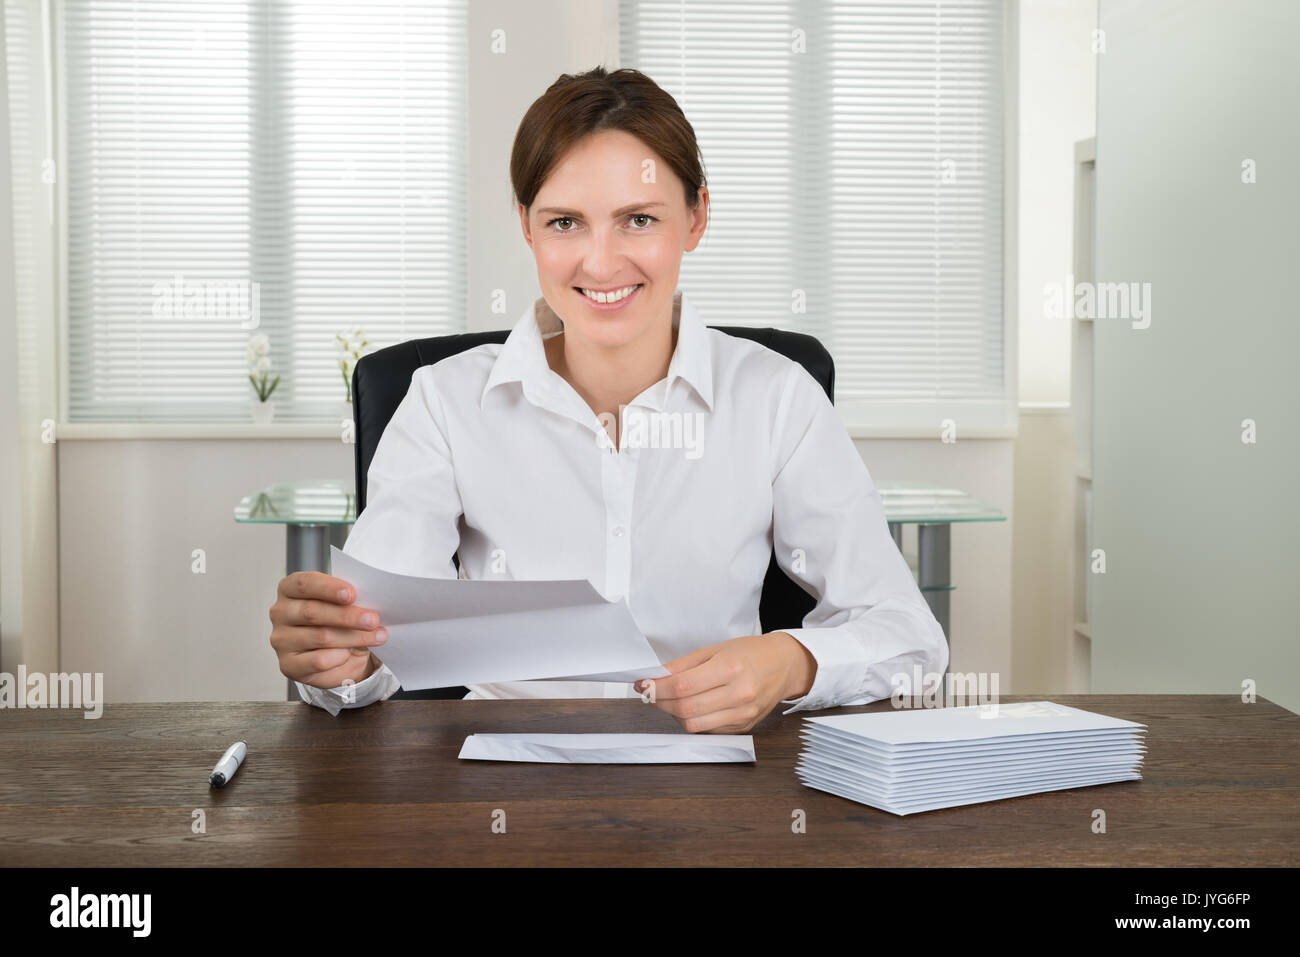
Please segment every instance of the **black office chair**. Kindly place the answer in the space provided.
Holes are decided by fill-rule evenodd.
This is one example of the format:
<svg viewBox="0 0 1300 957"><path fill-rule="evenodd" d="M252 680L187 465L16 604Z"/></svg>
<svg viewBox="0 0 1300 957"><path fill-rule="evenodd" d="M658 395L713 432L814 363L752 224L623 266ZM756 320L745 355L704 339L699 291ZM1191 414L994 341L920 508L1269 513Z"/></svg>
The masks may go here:
<svg viewBox="0 0 1300 957"><path fill-rule="evenodd" d="M357 516L365 507L368 469L384 429L408 390L415 370L484 343L504 343L510 330L495 330L413 340L385 348L361 358L354 368L353 391ZM814 336L769 328L713 326L723 333L753 340L803 365L834 402L834 366L832 357ZM802 626L804 617L814 608L817 601L780 569L774 552L764 579L760 601L760 622L764 633ZM465 687L397 691L393 699L439 699L462 698L469 691Z"/></svg>

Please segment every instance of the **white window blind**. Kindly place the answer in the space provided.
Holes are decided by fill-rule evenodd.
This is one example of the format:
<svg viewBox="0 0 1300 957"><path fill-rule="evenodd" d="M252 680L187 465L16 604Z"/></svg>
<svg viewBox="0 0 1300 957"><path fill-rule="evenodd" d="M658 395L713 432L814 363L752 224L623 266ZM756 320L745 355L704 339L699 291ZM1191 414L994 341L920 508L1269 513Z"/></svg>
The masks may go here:
<svg viewBox="0 0 1300 957"><path fill-rule="evenodd" d="M1005 420L1010 404L1004 367L1002 244L1003 0L894 0L890 2L798 2L794 0L736 0L732 2L644 0L620 4L620 65L643 70L677 98L700 141L710 187L711 221L703 243L683 260L680 284L694 293L708 323L779 327L814 334L831 351L836 363L836 401L849 423L939 430L942 416L988 425Z"/></svg>
<svg viewBox="0 0 1300 957"><path fill-rule="evenodd" d="M361 326L374 346L464 330L465 18L463 0L222 0L71 0L61 5L67 170L69 419L73 421L249 421L246 341L257 331L271 340L277 421L336 420L346 393L335 350L335 333Z"/></svg>
<svg viewBox="0 0 1300 957"><path fill-rule="evenodd" d="M11 181L14 272L18 365L22 369L35 369L33 330L35 263L38 240L37 228L49 223L38 223L37 213L44 210L43 198L41 150L37 148L38 111L43 102L40 48L41 30L38 7L26 0L4 0L5 60ZM31 384L31 376L20 376L20 384Z"/></svg>

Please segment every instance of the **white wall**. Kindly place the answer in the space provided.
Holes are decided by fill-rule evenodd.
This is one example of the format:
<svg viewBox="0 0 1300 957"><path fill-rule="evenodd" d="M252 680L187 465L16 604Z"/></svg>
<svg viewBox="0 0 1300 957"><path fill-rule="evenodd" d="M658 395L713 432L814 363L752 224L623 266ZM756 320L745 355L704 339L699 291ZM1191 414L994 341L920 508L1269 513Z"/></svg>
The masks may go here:
<svg viewBox="0 0 1300 957"><path fill-rule="evenodd" d="M1067 320L1043 318L1044 284L1063 281L1071 268L1074 144L1095 134L1096 58L1091 50L1092 32L1097 24L1097 0L1020 0L1020 101L1019 180L1020 184L1019 359L1020 402L1025 403L1067 403L1070 398L1070 325Z"/></svg>
<svg viewBox="0 0 1300 957"><path fill-rule="evenodd" d="M1300 635L1294 603L1300 521L1294 487L1300 464L1295 418L1300 402L1296 365L1300 344L1291 279L1300 260L1300 186L1294 169L1300 152L1300 90L1295 77L1295 46L1300 34L1300 6L1289 0L1237 3L1172 0L1101 0L1101 21L1108 47L1099 64L1096 166L1096 271L1099 281L1151 283L1152 312L1148 329L1115 318L1095 322L1094 540L1106 552L1107 572L1092 576L1093 689L1100 691L1214 692L1240 695L1243 680L1256 680L1259 693L1293 710L1300 709ZM1257 422L1257 443L1242 444L1242 420ZM1242 162L1257 163L1257 183L1242 183Z"/></svg>
<svg viewBox="0 0 1300 957"><path fill-rule="evenodd" d="M281 525L237 524L233 519L234 505L245 495L273 482L324 478L351 479L354 447L335 439L179 440L61 440L59 471L62 669L103 673L105 701L284 700L286 687L269 644L268 610L285 569L285 530ZM195 549L203 549L205 572L193 572Z"/></svg>

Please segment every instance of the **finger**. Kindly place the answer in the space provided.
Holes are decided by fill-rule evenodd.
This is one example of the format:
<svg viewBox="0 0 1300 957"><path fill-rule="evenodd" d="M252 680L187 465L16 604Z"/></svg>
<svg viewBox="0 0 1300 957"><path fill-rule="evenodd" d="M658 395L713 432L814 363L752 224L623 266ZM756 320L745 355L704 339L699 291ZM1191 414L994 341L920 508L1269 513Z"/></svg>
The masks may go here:
<svg viewBox="0 0 1300 957"><path fill-rule="evenodd" d="M285 598L314 599L341 604L347 604L355 600L355 590L348 582L322 572L306 571L297 571L282 579L279 586L280 594Z"/></svg>
<svg viewBox="0 0 1300 957"><path fill-rule="evenodd" d="M696 717L678 719L683 728L690 733L742 733L749 730L756 722L751 709L742 706L727 709Z"/></svg>
<svg viewBox="0 0 1300 957"><path fill-rule="evenodd" d="M360 676L363 672L358 670L358 664L355 659L351 659L343 665L326 671L309 673L305 678L295 679L316 687L333 688L341 686L350 679L356 684L363 680Z"/></svg>
<svg viewBox="0 0 1300 957"><path fill-rule="evenodd" d="M373 631L379 627L379 615L374 610L354 605L333 604L317 599L295 599L288 601L283 623L292 626L327 627Z"/></svg>
<svg viewBox="0 0 1300 957"><path fill-rule="evenodd" d="M688 654L661 665L673 675L687 671L708 660L716 651L718 645L710 645L694 650ZM634 683L633 687L636 692L643 695L653 686L656 690L657 695L660 684L666 680L668 676L663 678L643 679Z"/></svg>
<svg viewBox="0 0 1300 957"><path fill-rule="evenodd" d="M718 647L717 645L709 645L694 650L687 654L664 664L664 668L673 674L688 670L707 660L715 654Z"/></svg>
<svg viewBox="0 0 1300 957"><path fill-rule="evenodd" d="M305 626L286 626L276 630L276 650L287 653L303 653L322 648L339 649L361 649L363 653L368 653L368 648L384 644L386 637L386 629L360 630Z"/></svg>
<svg viewBox="0 0 1300 957"><path fill-rule="evenodd" d="M283 664L288 664L287 668L282 667L285 673L300 676L296 679L308 684L320 676L345 666L353 668L357 667L356 660L347 648L320 648L288 655L281 659Z"/></svg>
<svg viewBox="0 0 1300 957"><path fill-rule="evenodd" d="M658 707L678 720L703 717L721 711L740 706L745 702L733 683L690 696L681 698L661 698L657 694L654 703Z"/></svg>
<svg viewBox="0 0 1300 957"><path fill-rule="evenodd" d="M684 671L661 678L653 679L654 697L656 701L690 697L726 684L734 675L726 660L714 657Z"/></svg>

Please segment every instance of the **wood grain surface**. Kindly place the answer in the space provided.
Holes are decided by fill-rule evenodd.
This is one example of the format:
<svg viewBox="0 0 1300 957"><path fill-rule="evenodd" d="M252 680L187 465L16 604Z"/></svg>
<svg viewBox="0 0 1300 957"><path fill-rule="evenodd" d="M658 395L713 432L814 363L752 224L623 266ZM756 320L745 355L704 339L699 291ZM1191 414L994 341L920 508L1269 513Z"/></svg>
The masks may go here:
<svg viewBox="0 0 1300 957"><path fill-rule="evenodd" d="M331 715L300 702L107 704L101 718L87 721L79 710L0 710L0 866L298 866L302 865L573 866L1294 866L1300 862L1300 717L1263 699L1249 705L1232 696L1184 695L1004 696L1003 702L1046 699L1148 725L1144 779L899 817L802 786L793 772L803 714L770 716L755 729L755 764L681 765L564 765L462 761L456 757L466 735L478 732L676 732L673 719L636 699L393 701ZM243 739L249 756L227 788L210 790L207 775L227 745ZM1107 831L1096 835L1091 826L1094 808L1105 810ZM806 834L791 831L794 811L806 813ZM492 830L496 811L505 812L505 834ZM196 809L204 812L205 833L193 832ZM838 712L887 710L889 701Z"/></svg>

